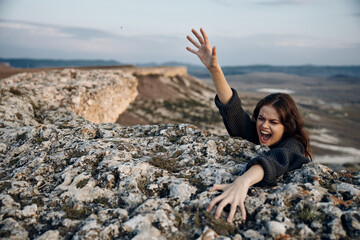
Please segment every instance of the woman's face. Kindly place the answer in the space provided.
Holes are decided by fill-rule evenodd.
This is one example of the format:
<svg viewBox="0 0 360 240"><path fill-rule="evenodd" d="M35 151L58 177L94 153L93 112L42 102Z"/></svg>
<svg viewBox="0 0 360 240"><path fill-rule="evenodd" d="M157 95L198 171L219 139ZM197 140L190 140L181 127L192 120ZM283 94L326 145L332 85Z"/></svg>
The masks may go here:
<svg viewBox="0 0 360 240"><path fill-rule="evenodd" d="M278 142L282 138L284 131L284 125L280 122L280 117L277 111L273 106L269 105L265 105L260 109L258 117L256 121L256 127L259 138L260 143L265 145L270 146Z"/></svg>

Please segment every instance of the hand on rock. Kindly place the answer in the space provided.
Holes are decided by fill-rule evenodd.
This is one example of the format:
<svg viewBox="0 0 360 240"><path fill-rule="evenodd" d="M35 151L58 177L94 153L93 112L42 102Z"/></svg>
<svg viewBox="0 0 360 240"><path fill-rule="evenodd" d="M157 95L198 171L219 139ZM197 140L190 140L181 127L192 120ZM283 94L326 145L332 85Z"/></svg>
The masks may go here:
<svg viewBox="0 0 360 240"><path fill-rule="evenodd" d="M218 204L215 214L215 218L217 219L220 217L224 207L230 204L231 206L230 212L227 219L228 222L232 222L236 212L238 206L241 212L242 218L244 221L246 218L246 212L244 202L248 192L249 186L244 180L241 176L232 183L230 184L215 184L210 191L223 191L223 193L212 200L207 210L209 213L216 204Z"/></svg>

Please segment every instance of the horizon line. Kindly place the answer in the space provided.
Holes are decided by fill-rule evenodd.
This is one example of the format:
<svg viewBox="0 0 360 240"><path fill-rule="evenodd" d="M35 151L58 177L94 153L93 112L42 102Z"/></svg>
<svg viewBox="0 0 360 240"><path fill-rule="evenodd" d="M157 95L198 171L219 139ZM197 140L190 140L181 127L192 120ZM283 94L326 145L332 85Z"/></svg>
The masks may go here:
<svg viewBox="0 0 360 240"><path fill-rule="evenodd" d="M183 65L185 66L204 67L203 65L199 64L190 63L173 61L165 61L160 63L158 62L138 62L128 63L122 62L118 60L112 59L103 59L99 58L91 59L84 59L80 58L76 59L54 58L42 58L20 57L10 58L4 57L0 57L0 64L2 60L20 60L43 61L65 61L63 62L70 61L87 61L94 62L98 61L107 62L116 62L120 65L148 65L165 66L170 64L172 67L175 63L177 67L178 66ZM301 66L316 67L360 67L360 64L346 64L342 65L320 64L316 64L308 63L292 65L282 65L278 64L274 65L267 63L255 63L251 64L243 64L227 65L223 65L222 68L227 67L244 67L257 66L280 67L299 67ZM9 63L4 61L1 63ZM117 66L116 64L112 66Z"/></svg>

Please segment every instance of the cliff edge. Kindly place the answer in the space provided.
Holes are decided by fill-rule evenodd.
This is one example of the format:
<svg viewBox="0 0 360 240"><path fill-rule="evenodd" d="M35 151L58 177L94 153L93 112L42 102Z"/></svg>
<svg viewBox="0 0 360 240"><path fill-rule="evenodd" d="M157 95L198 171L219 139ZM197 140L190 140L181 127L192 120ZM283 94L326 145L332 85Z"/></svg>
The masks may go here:
<svg viewBox="0 0 360 240"><path fill-rule="evenodd" d="M188 74L185 67L145 67L141 68L127 68L123 70L132 75L138 79L138 96L120 116L117 120L118 124L129 126L140 124L154 125L155 124L169 123L174 124L187 123L195 125L202 129L206 129L219 134L225 134L226 130L223 126L222 120L214 103L214 97L216 93L213 87L209 86L199 79Z"/></svg>
<svg viewBox="0 0 360 240"><path fill-rule="evenodd" d="M0 82L1 95L0 114L2 121L13 126L26 125L33 125L37 123L41 123L47 112L52 111L58 111L58 109L66 109L71 111L76 115L81 116L94 123L115 122L119 115L126 110L130 103L134 100L138 93L137 88L138 81L135 77L118 70L90 70L92 71L69 69L65 69L46 72L21 73L2 80Z"/></svg>
<svg viewBox="0 0 360 240"><path fill-rule="evenodd" d="M75 106L84 99L91 99L89 105L104 101L109 95L98 96L93 90L109 88L121 90L115 98L123 97L125 103L134 97L135 78L118 70L105 71L99 74L98 70L84 72L76 70L62 70L63 79L45 73L43 82L28 75L17 75L1 81L0 100L0 237L6 239L201 239L354 239L360 238L360 172L335 172L320 164L312 163L285 175L278 180L277 186L265 188L251 187L246 200L247 220L243 222L238 212L232 224L226 222L227 208L218 221L205 209L216 194L208 191L213 184L230 182L243 172L247 161L268 149L238 138L216 135L189 124L169 124L124 126L114 123L96 123L80 115ZM75 79L94 79L82 83Z"/></svg>

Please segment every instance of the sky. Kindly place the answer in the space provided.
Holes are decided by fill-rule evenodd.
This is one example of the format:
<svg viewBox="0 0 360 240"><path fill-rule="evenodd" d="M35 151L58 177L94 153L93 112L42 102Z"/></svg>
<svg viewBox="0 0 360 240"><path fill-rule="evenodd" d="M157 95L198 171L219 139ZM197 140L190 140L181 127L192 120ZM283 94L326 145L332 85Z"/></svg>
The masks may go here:
<svg viewBox="0 0 360 240"><path fill-rule="evenodd" d="M186 38L186 34L190 36L192 27L198 30L201 26L207 33L211 45L216 46L220 65L230 66L259 64L280 65L302 65L306 64L321 65L360 65L360 0L60 0L0 0L0 58L71 59L92 59L115 60L125 64L134 64L154 62L159 64L170 61L174 61L193 64L201 64L195 55L186 50L186 46L193 46Z"/></svg>

